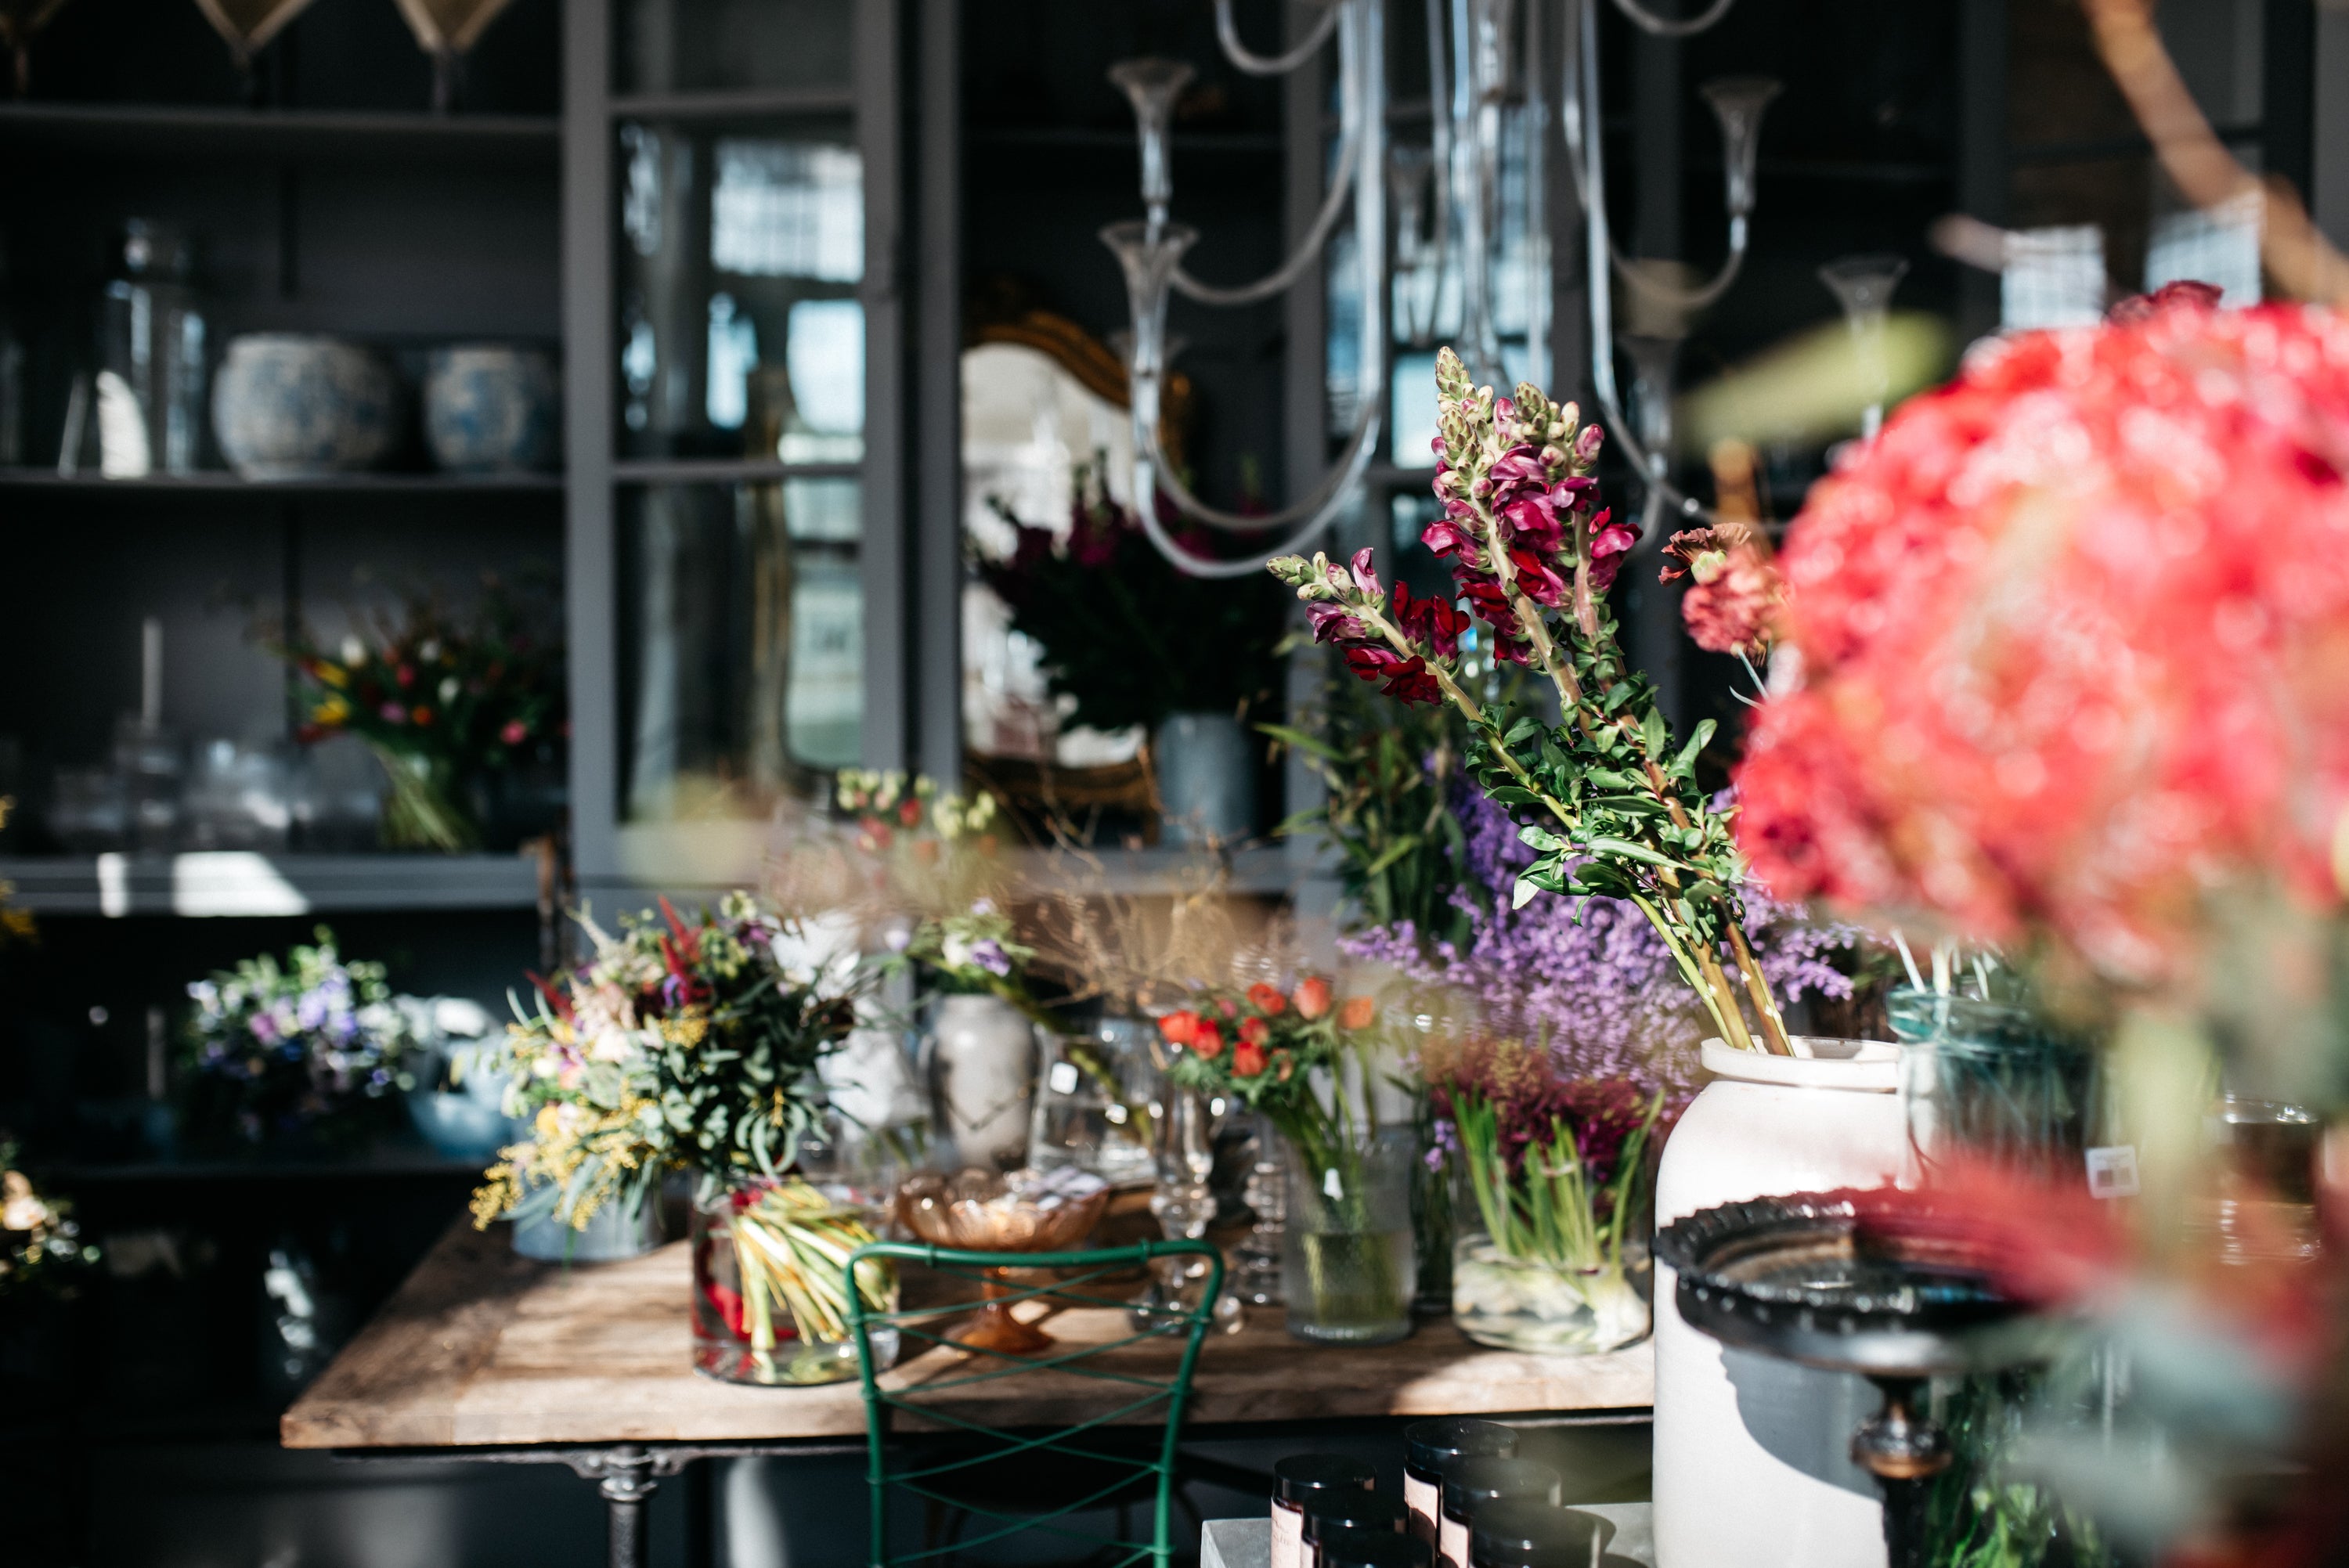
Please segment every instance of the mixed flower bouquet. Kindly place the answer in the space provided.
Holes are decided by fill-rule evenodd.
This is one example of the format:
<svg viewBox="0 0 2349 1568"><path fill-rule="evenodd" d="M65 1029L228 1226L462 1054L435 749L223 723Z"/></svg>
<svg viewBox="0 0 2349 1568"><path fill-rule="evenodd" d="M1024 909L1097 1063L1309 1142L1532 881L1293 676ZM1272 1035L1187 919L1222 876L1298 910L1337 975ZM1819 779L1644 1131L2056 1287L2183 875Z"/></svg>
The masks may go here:
<svg viewBox="0 0 2349 1568"><path fill-rule="evenodd" d="M1524 1351L1603 1350L1629 1343L1647 1331L1648 1305L1633 1281L1645 1265L1641 1203L1646 1156L1665 1101L1661 1088L1649 1094L1627 1078L1573 1078L1548 1051L1515 1042L1475 1039L1463 1043L1431 1042L1421 1052L1420 1066L1434 1102L1440 1144L1450 1156L1465 1202L1453 1268L1454 1317L1464 1333L1481 1341Z"/></svg>
<svg viewBox="0 0 2349 1568"><path fill-rule="evenodd" d="M78 1275L98 1260L99 1249L82 1241L68 1202L39 1196L27 1175L16 1168L18 1149L13 1141L0 1138L0 1306L37 1295L54 1297L70 1292Z"/></svg>
<svg viewBox="0 0 2349 1568"><path fill-rule="evenodd" d="M1519 835L1537 853L1513 887L1512 903L1566 890L1625 899L1651 923L1720 1037L1733 1046L1792 1054L1778 1004L1744 931L1744 864L1731 838L1730 817L1697 783L1696 762L1714 730L1710 720L1676 746L1649 684L1624 659L1605 596L1638 536L1598 504L1595 468L1601 434L1528 385L1512 400L1472 385L1459 358L1447 348L1438 355L1439 461L1433 485L1444 510L1422 539L1453 564L1458 593L1484 625L1493 660L1527 666L1551 684L1565 722L1553 726L1524 702L1480 703L1462 682L1462 641L1471 620L1450 598L1415 598L1402 583L1388 592L1364 550L1345 568L1290 555L1271 562L1271 571L1307 602L1316 637L1340 647L1350 670L1408 704L1450 703L1469 725L1471 774L1494 801L1534 815Z"/></svg>
<svg viewBox="0 0 2349 1568"><path fill-rule="evenodd" d="M1269 692L1277 683L1283 616L1277 589L1193 577L1172 565L1151 545L1138 520L1110 499L1102 480L1106 459L1075 470L1068 534L1024 523L995 503L1017 542L1009 559L977 561L978 577L1009 607L1012 629L1038 644L1050 693L1068 705L1065 722L1106 732L1139 726L1151 730L1173 712L1230 711ZM1185 546L1209 555L1222 548L1217 540L1178 531Z"/></svg>
<svg viewBox="0 0 2349 1568"><path fill-rule="evenodd" d="M302 679L305 718L296 737L305 742L340 732L357 736L376 752L390 783L381 827L385 847L457 851L480 847L482 827L465 797L470 787L543 755L551 758L567 731L564 653L560 640L533 632L512 599L492 581L471 616L460 616L429 594L410 593L398 618L383 616L328 651L304 628L294 627L276 645Z"/></svg>
<svg viewBox="0 0 2349 1568"><path fill-rule="evenodd" d="M1312 1082L1317 1068L1335 1075L1375 1018L1376 1003L1366 995L1337 1002L1328 980L1308 975L1288 993L1262 981L1237 993L1207 990L1159 1019L1160 1034L1175 1050L1169 1075L1177 1085L1210 1097L1223 1097L1263 1116L1302 1158L1317 1180L1347 1161L1357 1132L1343 1086L1325 1097Z"/></svg>
<svg viewBox="0 0 2349 1568"><path fill-rule="evenodd" d="M315 944L294 946L283 961L266 953L187 987L195 1005L184 1034L191 1073L187 1118L195 1139L255 1144L305 1138L334 1141L358 1139L397 1121L402 1058L418 1043L410 1021L393 997L382 964L342 959L329 928L317 926Z"/></svg>
<svg viewBox="0 0 2349 1568"><path fill-rule="evenodd" d="M578 917L595 949L588 961L554 981L537 981L538 1006L511 1027L502 1064L511 1076L508 1113L530 1118L533 1135L491 1168L473 1204L476 1221L547 1213L579 1228L609 1202L636 1210L653 1199L665 1172L691 1167L698 1172L696 1212L720 1214L731 1253L720 1265L697 1255L697 1323L741 1340L763 1380L803 1380L799 1356L777 1357L785 1339L838 1345L843 1282L825 1271L873 1234L861 1206L798 1171L803 1140L823 1130L819 1064L856 1026L855 1002L865 978L854 961L811 964L802 933L740 892L688 921L662 900L659 913L622 919L616 933ZM855 1284L877 1307L891 1298L895 1283L884 1270L867 1270Z"/></svg>
<svg viewBox="0 0 2349 1568"><path fill-rule="evenodd" d="M1740 840L1773 889L1931 923L1966 941L1999 943L2064 1024L2104 1035L2112 1102L2135 1155L2138 1196L2122 1204L2092 1196L2076 1163L2055 1184L1977 1161L1937 1172L2013 1296L2095 1324L2108 1365L2229 1367L2225 1377L2107 1389L2095 1417L2108 1439L2073 1445L2044 1484L2073 1503L2112 1503L2098 1522L2139 1559L2337 1561L2344 1541L2333 1474L2344 1426L2339 1249L2315 1239L2342 1183L2305 1150L2261 1174L2226 1169L2209 1132L2215 1087L2295 1105L2309 1128L2340 1117L2349 1068L2349 317L2309 305L2216 310L2216 289L2177 284L2091 327L2018 335L1973 353L1951 386L1913 400L1817 488L1786 539L1778 688L1759 714L1740 773ZM1953 1549L2010 1524L1947 1482ZM2035 1409L1995 1433L1999 1445L2064 1434ZM2237 1478L2300 1477L2251 1504ZM2160 1519L2127 1506L2159 1492Z"/></svg>

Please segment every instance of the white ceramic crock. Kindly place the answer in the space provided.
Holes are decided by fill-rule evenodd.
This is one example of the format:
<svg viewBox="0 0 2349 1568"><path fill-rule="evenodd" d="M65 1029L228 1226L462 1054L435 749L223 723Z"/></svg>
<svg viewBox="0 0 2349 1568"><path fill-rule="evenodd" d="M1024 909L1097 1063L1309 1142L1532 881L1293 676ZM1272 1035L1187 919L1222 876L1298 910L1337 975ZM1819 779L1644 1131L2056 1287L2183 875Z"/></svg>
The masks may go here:
<svg viewBox="0 0 2349 1568"><path fill-rule="evenodd" d="M1887 1560L1877 1488L1847 1453L1851 1430L1881 1402L1864 1378L1824 1373L1725 1347L1679 1318L1672 1270L1658 1265L1655 1283L1654 1531L1657 1568L1884 1568ZM1818 1055L1807 1059L1744 1052L1708 1039L1701 1054L1711 1078L1674 1128L1661 1161L1655 1206L1658 1226L1700 1210L1763 1196L1885 1183L1902 1173L1906 1142L1898 1088L1899 1047L1885 1042L1805 1041Z"/></svg>

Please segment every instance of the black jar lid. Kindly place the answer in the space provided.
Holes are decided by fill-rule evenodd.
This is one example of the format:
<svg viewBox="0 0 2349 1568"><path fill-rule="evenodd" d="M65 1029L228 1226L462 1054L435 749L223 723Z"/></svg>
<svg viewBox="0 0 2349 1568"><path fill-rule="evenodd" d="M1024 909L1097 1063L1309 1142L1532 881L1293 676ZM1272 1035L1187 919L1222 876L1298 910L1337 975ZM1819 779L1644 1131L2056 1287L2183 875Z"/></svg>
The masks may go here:
<svg viewBox="0 0 2349 1568"><path fill-rule="evenodd" d="M1477 1508L1470 1530L1470 1560L1475 1568L1584 1568L1597 1560L1615 1531L1613 1522L1597 1514L1524 1499L1507 1499L1490 1502Z"/></svg>
<svg viewBox="0 0 2349 1568"><path fill-rule="evenodd" d="M1514 1457L1517 1435L1509 1428L1495 1422L1463 1417L1446 1417L1416 1421L1404 1429L1407 1468L1424 1472L1433 1472L1446 1460L1471 1456Z"/></svg>
<svg viewBox="0 0 2349 1568"><path fill-rule="evenodd" d="M1556 1469L1534 1461L1489 1456L1465 1456L1446 1461L1441 1466L1443 1513L1464 1520L1486 1503L1506 1499L1525 1499L1553 1504L1558 1501L1563 1481Z"/></svg>
<svg viewBox="0 0 2349 1568"><path fill-rule="evenodd" d="M1303 1537L1308 1540L1318 1540L1321 1534L1345 1530L1400 1532L1404 1526L1408 1511L1400 1499L1372 1491L1344 1489L1316 1493L1304 1501Z"/></svg>
<svg viewBox="0 0 2349 1568"><path fill-rule="evenodd" d="M1375 1477L1372 1468L1366 1462L1343 1455L1309 1453L1287 1458L1275 1462L1276 1498L1300 1506L1316 1494L1350 1490L1368 1491L1373 1485Z"/></svg>
<svg viewBox="0 0 2349 1568"><path fill-rule="evenodd" d="M1431 1568L1434 1553L1426 1541L1391 1531L1333 1530L1315 1540L1319 1568Z"/></svg>

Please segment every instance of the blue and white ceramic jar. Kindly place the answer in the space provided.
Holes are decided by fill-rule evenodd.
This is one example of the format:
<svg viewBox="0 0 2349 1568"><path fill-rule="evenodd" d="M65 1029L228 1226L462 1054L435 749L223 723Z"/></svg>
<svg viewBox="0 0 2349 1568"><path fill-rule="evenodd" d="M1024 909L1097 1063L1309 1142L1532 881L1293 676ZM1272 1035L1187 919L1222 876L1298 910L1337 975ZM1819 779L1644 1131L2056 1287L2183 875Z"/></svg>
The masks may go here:
<svg viewBox="0 0 2349 1568"><path fill-rule="evenodd" d="M368 469L388 453L398 439L401 408L400 386L389 366L373 352L346 341L320 335L267 333L240 335L230 342L213 386L212 416L221 449L239 475L256 480L295 480Z"/></svg>
<svg viewBox="0 0 2349 1568"><path fill-rule="evenodd" d="M530 471L553 467L558 451L559 400L555 371L550 356L539 350L492 345L458 345L431 351L423 387L423 419L426 440L437 465L444 470L472 473Z"/></svg>

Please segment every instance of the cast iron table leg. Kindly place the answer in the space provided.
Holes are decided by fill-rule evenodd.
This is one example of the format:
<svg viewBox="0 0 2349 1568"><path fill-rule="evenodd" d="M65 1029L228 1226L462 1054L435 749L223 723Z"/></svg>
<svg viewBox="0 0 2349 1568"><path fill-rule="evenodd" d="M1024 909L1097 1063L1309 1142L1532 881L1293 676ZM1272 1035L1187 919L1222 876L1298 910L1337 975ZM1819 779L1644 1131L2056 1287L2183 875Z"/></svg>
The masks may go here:
<svg viewBox="0 0 2349 1568"><path fill-rule="evenodd" d="M656 1488L656 1457L640 1445L624 1445L616 1448L565 1454L565 1460L581 1478L595 1480L608 1508L608 1568L648 1568L647 1503Z"/></svg>

